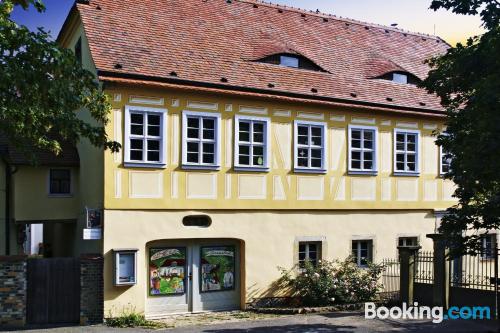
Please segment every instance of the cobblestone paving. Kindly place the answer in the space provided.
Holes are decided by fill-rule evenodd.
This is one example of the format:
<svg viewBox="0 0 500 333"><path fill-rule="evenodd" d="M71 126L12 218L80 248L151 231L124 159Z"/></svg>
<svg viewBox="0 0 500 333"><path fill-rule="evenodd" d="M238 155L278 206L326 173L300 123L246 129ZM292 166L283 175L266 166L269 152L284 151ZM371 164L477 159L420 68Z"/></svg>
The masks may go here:
<svg viewBox="0 0 500 333"><path fill-rule="evenodd" d="M252 312L238 311L231 311L229 312L220 312L204 313L184 315L174 315L158 321L166 326L170 328L176 328L196 325L197 326L231 323L245 321L272 319L279 317L283 317L283 315L264 314L260 314Z"/></svg>

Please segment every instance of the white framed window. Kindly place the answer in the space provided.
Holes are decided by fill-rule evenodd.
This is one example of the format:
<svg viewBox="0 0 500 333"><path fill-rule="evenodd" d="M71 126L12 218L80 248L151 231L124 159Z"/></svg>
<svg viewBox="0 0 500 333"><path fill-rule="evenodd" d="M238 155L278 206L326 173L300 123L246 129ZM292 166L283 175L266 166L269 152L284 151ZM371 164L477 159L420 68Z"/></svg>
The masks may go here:
<svg viewBox="0 0 500 333"><path fill-rule="evenodd" d="M413 175L417 176L419 173L419 163L420 131L416 130L396 129L394 131L394 175Z"/></svg>
<svg viewBox="0 0 500 333"><path fill-rule="evenodd" d="M49 170L48 185L48 192L49 196L55 196L59 197L72 196L72 180L71 169L65 168L52 168Z"/></svg>
<svg viewBox="0 0 500 333"><path fill-rule="evenodd" d="M124 158L125 166L144 167L165 167L166 163L166 125L167 121L166 117L167 111L166 109L146 107L132 106L125 106L125 123Z"/></svg>
<svg viewBox="0 0 500 333"><path fill-rule="evenodd" d="M269 147L270 141L270 118L242 116L237 115L235 118L235 137L234 160L235 170L258 171L265 171L269 170L270 151Z"/></svg>
<svg viewBox="0 0 500 333"><path fill-rule="evenodd" d="M321 242L299 242L299 247L298 258L299 268L304 268L306 262L310 262L314 266L316 267L321 257Z"/></svg>
<svg viewBox="0 0 500 333"><path fill-rule="evenodd" d="M373 261L373 240L352 240L352 253L353 261L360 267L367 267L368 263Z"/></svg>
<svg viewBox="0 0 500 333"><path fill-rule="evenodd" d="M221 115L218 113L210 113L190 111L183 111L182 126L182 167L185 169L220 169L220 146L221 136L220 131Z"/></svg>
<svg viewBox="0 0 500 333"><path fill-rule="evenodd" d="M326 172L326 124L321 122L302 121L296 120L294 124L294 171L298 172L315 173L322 173Z"/></svg>
<svg viewBox="0 0 500 333"><path fill-rule="evenodd" d="M497 235L495 234L485 234L481 236L481 243L482 247L481 256L484 259L494 259L497 254L496 252L497 250Z"/></svg>
<svg viewBox="0 0 500 333"><path fill-rule="evenodd" d="M368 174L373 175L377 173L377 160L378 138L378 131L377 127L367 126L349 125L348 138L348 169L350 174Z"/></svg>

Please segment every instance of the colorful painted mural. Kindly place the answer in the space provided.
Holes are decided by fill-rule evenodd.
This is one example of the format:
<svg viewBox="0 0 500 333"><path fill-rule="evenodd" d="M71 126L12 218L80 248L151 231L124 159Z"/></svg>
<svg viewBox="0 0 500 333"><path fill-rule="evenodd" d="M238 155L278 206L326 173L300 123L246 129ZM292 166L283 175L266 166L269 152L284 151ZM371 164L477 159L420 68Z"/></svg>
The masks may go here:
<svg viewBox="0 0 500 333"><path fill-rule="evenodd" d="M201 292L231 290L235 288L235 248L232 246L219 246L215 247L202 247L201 251Z"/></svg>
<svg viewBox="0 0 500 333"><path fill-rule="evenodd" d="M150 275L150 295L155 296L162 295L181 294L185 292L185 281L186 259L186 248L182 247L178 247L174 248L151 248L150 251L149 263Z"/></svg>

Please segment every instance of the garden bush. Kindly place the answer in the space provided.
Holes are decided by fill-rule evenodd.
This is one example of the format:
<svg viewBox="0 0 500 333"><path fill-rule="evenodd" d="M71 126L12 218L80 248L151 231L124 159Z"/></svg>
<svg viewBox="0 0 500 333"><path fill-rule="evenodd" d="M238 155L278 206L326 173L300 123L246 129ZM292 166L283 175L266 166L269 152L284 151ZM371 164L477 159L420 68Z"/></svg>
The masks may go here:
<svg viewBox="0 0 500 333"><path fill-rule="evenodd" d="M306 261L303 267L290 270L281 269L281 279L287 288L291 290L292 296L297 298L302 305L311 306L325 306L334 304L357 303L375 300L378 293L382 286L379 282L383 269L383 265L370 263L367 267L363 268L358 267L353 261L351 257L349 257L343 261L320 261L314 266L310 262Z"/></svg>

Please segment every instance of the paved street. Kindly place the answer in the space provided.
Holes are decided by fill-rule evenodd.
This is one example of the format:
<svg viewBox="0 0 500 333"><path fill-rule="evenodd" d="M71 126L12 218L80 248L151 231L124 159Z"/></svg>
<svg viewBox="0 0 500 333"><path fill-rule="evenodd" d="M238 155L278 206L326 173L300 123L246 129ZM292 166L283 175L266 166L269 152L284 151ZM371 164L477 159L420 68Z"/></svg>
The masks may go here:
<svg viewBox="0 0 500 333"><path fill-rule="evenodd" d="M492 321L474 321L452 320L445 321L439 324L434 324L429 321L404 321L382 320L365 320L362 313L343 312L339 313L287 316L272 319L232 322L223 324L219 323L211 325L186 327L171 329L154 330L136 329L114 329L103 326L81 327L64 327L49 329L38 329L18 331L23 332L80 333L87 332L92 333L125 332L145 332L192 333L202 332L209 333L241 333L245 332L254 333L274 332L278 333L293 332L305 332L309 333L322 332L429 332L468 332L500 332L498 322Z"/></svg>

